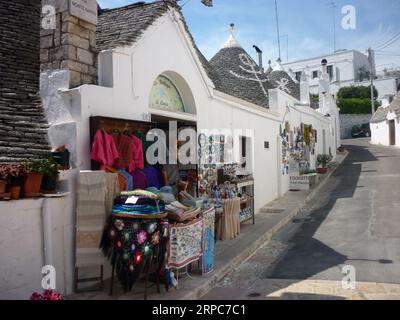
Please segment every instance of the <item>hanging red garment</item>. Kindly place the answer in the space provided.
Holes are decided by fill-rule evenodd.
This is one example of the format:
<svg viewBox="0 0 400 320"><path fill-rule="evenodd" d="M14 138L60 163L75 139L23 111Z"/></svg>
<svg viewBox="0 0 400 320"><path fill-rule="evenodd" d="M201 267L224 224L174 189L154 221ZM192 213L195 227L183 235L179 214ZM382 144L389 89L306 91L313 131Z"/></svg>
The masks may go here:
<svg viewBox="0 0 400 320"><path fill-rule="evenodd" d="M98 130L95 135L92 147L91 154L91 159L102 164L102 165L113 166L115 160L118 159L119 155L113 139L110 135L103 130Z"/></svg>
<svg viewBox="0 0 400 320"><path fill-rule="evenodd" d="M133 158L129 166L129 172L132 173L137 169L141 169L140 170L144 169L144 163L143 146L142 142L140 139L133 135L131 138L131 140L133 144L133 151L132 156Z"/></svg>
<svg viewBox="0 0 400 320"><path fill-rule="evenodd" d="M109 173L117 173L118 175L118 181L120 189L120 191L127 191L128 189L128 182L125 176L116 170L116 169L109 166L104 166L100 169L102 170Z"/></svg>
<svg viewBox="0 0 400 320"><path fill-rule="evenodd" d="M124 134L119 134L121 135L113 135L113 138L115 142L118 151L119 157L115 162L115 167L119 169L127 169L130 165L134 159L133 160L134 150L134 144L131 138L131 137L128 136Z"/></svg>

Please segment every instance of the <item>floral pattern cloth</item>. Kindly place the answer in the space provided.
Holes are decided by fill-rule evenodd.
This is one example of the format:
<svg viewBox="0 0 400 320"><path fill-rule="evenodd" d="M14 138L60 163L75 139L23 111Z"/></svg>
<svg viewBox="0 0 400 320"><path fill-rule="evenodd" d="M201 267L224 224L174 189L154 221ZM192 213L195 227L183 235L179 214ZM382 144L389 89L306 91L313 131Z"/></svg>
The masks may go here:
<svg viewBox="0 0 400 320"><path fill-rule="evenodd" d="M163 263L168 241L168 231L169 225L167 221L162 220L122 218L110 216L104 228L102 239L100 245L104 255L111 260L111 263L115 263L117 276L125 290L130 290L136 281L149 258L153 255L157 260L157 267L159 273Z"/></svg>

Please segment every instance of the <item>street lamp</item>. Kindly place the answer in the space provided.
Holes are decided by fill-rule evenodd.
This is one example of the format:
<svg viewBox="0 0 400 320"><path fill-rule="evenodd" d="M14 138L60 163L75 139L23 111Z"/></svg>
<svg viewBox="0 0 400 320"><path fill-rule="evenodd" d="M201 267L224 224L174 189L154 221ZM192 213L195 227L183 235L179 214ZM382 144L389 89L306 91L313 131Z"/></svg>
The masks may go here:
<svg viewBox="0 0 400 320"><path fill-rule="evenodd" d="M201 1L205 6L209 7L212 7L213 5L213 0L203 0Z"/></svg>

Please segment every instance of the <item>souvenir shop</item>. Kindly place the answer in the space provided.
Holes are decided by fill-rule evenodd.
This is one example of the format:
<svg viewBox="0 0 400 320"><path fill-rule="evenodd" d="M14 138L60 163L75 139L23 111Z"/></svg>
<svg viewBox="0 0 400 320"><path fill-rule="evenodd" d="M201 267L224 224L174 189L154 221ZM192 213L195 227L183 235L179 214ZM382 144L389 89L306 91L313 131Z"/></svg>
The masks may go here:
<svg viewBox="0 0 400 320"><path fill-rule="evenodd" d="M285 122L284 128L281 127L280 135L282 146L282 176L286 176L289 184L289 190L294 191L303 190L308 191L312 186L318 182L318 176L312 165L316 157L316 144L318 141L318 131L311 126L303 123L300 123L299 127L294 126L291 129L289 122Z"/></svg>
<svg viewBox="0 0 400 320"><path fill-rule="evenodd" d="M157 135L152 143L146 139L160 128L167 137L165 154L169 155L169 148L179 147L186 142L179 141L168 132L171 119L153 115L152 122L146 122L97 116L90 118L91 171L81 171L79 176L77 201L75 291L80 293L80 284L89 280L80 276L80 268L94 264L96 254L99 261L105 257L111 268L111 295L117 279L125 291L130 291L138 281L144 282L144 299L148 298L150 282L155 282L158 294L164 284L166 291L179 287L179 277L185 274L208 274L214 270L214 248L216 240L231 240L240 234L240 224L249 221L254 222L254 185L252 175L237 164L224 164L225 146L229 137L198 134L198 147L195 165L171 164L149 163L146 153L158 141ZM178 120L176 134L187 127L196 130L196 123ZM101 273L99 277L88 279L103 282L104 270L100 262ZM87 239L99 239L101 252L93 241ZM241 148L247 149L244 139ZM246 159L246 150L241 154Z"/></svg>

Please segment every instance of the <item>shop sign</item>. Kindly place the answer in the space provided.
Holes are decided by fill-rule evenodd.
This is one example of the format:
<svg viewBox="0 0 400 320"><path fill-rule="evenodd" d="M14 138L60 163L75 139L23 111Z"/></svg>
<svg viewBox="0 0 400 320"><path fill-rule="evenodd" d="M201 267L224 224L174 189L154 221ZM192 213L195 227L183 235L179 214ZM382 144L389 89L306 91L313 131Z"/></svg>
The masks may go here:
<svg viewBox="0 0 400 320"><path fill-rule="evenodd" d="M292 175L299 175L300 170L299 167L299 163L296 161L292 160L290 161L289 162L289 174Z"/></svg>
<svg viewBox="0 0 400 320"><path fill-rule="evenodd" d="M290 190L302 190L309 191L310 189L310 176L304 175L296 175L298 176L292 175L294 176L290 176Z"/></svg>
<svg viewBox="0 0 400 320"><path fill-rule="evenodd" d="M98 8L97 1L95 0L69 0L69 11L70 15L90 23L97 25L98 17L98 11L97 13Z"/></svg>

